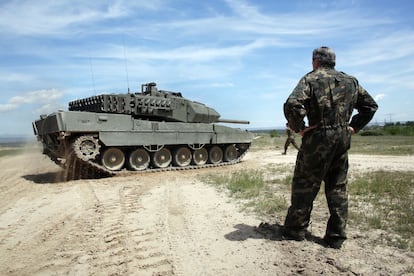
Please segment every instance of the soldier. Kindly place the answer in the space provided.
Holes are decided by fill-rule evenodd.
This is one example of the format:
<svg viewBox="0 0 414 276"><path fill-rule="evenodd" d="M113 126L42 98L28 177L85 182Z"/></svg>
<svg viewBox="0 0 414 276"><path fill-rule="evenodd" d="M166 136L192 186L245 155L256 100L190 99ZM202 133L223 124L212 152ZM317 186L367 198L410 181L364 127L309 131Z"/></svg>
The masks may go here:
<svg viewBox="0 0 414 276"><path fill-rule="evenodd" d="M298 153L292 182L291 205L288 210L283 229L283 236L289 239L304 240L306 231L309 224L314 199L319 191L321 182L325 182L325 193L330 214L327 224L324 239L327 246L340 249L346 237L345 229L348 215L347 176L348 166L348 151L350 147L351 134L357 133L361 129L371 120L378 107L375 101L364 88L360 86L357 79L344 73L335 70L335 52L329 47L320 47L313 51L312 60L313 70L304 76L299 82L284 104L284 113L290 128L302 136L301 148ZM304 118L306 116L310 126L305 126ZM353 109L357 109L357 113L352 117Z"/></svg>
<svg viewBox="0 0 414 276"><path fill-rule="evenodd" d="M298 151L299 149L298 145L297 145L291 129L289 127L287 123L286 125L286 132L287 138L284 147L284 152L281 154L286 155L287 151L288 148L291 143Z"/></svg>

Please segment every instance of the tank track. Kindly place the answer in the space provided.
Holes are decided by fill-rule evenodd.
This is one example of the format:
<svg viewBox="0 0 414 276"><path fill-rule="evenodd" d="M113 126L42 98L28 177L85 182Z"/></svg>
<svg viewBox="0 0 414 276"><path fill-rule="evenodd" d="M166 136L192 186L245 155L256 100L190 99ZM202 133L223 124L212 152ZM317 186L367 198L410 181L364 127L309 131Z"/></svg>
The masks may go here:
<svg viewBox="0 0 414 276"><path fill-rule="evenodd" d="M248 145L235 160L226 162L222 162L215 164L193 165L186 166L180 167L171 165L165 168L148 168L144 170L137 171L133 171L125 169L117 171L113 171L108 169L101 165L92 161L86 161L77 157L76 151L71 151L63 166L64 170L63 180L66 181L81 179L95 179L116 176L140 174L173 171L190 170L225 166L232 165L240 163L243 158L248 151L251 144Z"/></svg>

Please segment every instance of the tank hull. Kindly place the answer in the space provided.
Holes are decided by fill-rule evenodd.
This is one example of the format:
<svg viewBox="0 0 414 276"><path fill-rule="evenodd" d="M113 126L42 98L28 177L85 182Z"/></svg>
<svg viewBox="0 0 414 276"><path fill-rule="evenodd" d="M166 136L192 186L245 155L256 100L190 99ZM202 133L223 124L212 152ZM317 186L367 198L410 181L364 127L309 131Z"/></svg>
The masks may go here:
<svg viewBox="0 0 414 276"><path fill-rule="evenodd" d="M66 137L80 135L89 133L98 134L99 138L103 145L108 146L129 146L152 145L206 144L241 143L250 143L252 139L252 135L250 132L217 124L195 123L167 122L161 122L135 119L128 115L114 114L102 114L89 112L61 111L52 114L45 118L34 122L35 134L42 140L43 136L60 134Z"/></svg>
<svg viewBox="0 0 414 276"><path fill-rule="evenodd" d="M33 122L34 133L43 145L44 153L61 166L67 170L71 167L70 159L80 160L80 162L108 172L118 172L122 170L147 170L171 167L181 167L190 166L189 162L201 167L207 164L216 164L233 163L240 160L247 150L253 138L253 134L248 131L211 123L192 123L144 120L125 114L100 113L80 111L58 111ZM138 152L138 160L147 158L152 161L142 167L136 165L130 158ZM73 174L68 178L94 178L93 173L88 172L86 177L81 172ZM111 166L112 159L124 159L122 165ZM196 154L200 154L202 162L198 162ZM185 154L191 154L191 160L187 159ZM204 160L204 154L208 154L208 160ZM159 163L156 158L161 158ZM168 158L172 159L171 163Z"/></svg>

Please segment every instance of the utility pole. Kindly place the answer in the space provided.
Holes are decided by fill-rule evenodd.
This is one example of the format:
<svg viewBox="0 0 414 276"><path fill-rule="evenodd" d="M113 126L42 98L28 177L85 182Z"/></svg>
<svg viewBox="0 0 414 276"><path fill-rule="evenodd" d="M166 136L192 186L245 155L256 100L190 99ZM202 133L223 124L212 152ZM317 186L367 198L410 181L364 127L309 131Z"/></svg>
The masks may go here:
<svg viewBox="0 0 414 276"><path fill-rule="evenodd" d="M384 115L389 116L389 120L391 120L388 122L392 123L393 122L392 117L394 114L395 113L388 113Z"/></svg>

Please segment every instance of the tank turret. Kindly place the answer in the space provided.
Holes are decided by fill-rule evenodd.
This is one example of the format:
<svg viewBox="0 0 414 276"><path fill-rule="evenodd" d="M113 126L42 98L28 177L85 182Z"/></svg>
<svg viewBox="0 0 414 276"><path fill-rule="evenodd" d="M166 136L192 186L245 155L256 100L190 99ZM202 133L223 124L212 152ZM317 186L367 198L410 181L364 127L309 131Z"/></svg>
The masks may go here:
<svg viewBox="0 0 414 276"><path fill-rule="evenodd" d="M218 112L204 104L186 99L178 92L158 90L155 83L146 83L141 86L141 92L121 94L104 94L76 100L69 103L69 111L58 111L48 115L42 115L33 124L34 133L43 145L43 153L65 169L65 179L91 178L118 174L128 170L135 171L169 170L221 166L239 162L247 151L253 139L253 134L248 131L221 125L215 123L230 123L245 124L249 121L221 119Z"/></svg>
<svg viewBox="0 0 414 276"><path fill-rule="evenodd" d="M193 101L183 98L181 92L176 92L161 90L157 90L156 83L153 82L141 85L141 92L124 94L105 94L86 98L73 101L69 103L69 111L85 111L101 113L108 113L127 114L131 115L135 118L147 119L157 121L161 120L163 121L193 123L208 123L219 122L220 115L216 110L201 103ZM228 122L236 122L236 120L222 120Z"/></svg>

